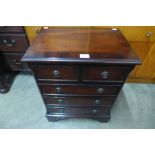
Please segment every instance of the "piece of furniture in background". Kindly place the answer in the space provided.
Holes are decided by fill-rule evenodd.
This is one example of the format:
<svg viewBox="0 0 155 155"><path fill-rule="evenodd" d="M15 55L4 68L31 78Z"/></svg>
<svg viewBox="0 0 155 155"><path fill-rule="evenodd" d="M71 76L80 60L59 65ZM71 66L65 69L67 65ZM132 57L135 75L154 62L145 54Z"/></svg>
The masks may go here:
<svg viewBox="0 0 155 155"><path fill-rule="evenodd" d="M0 76L0 93L4 93L8 92L13 82L16 75L22 70L27 71L28 69L27 65L21 62L21 58L22 58L29 45L29 40L28 42L27 36L25 32L24 27L20 26L0 26L0 66L1 73Z"/></svg>
<svg viewBox="0 0 155 155"><path fill-rule="evenodd" d="M46 30L46 29L39 32L36 38L28 49L22 60L23 62L27 62L29 66L32 70L44 101L47 110L46 115L49 121L54 121L66 118L78 118L80 117L96 119L102 122L107 122L110 118L110 112L115 100L125 81L129 73L134 67L136 64L140 64L140 61L124 37L118 29L110 29L112 28L105 29L83 28L54 28Z"/></svg>
<svg viewBox="0 0 155 155"><path fill-rule="evenodd" d="M111 28L109 27L115 28L119 28L126 38L131 46L135 51L142 61L144 63L141 65L137 65L133 71L131 72L127 81L129 82L148 83L155 83L155 26L88 26L84 28L107 28L105 27ZM26 26L26 32L31 43L33 39L34 39L37 33L40 30L41 26L29 26L31 27Z"/></svg>

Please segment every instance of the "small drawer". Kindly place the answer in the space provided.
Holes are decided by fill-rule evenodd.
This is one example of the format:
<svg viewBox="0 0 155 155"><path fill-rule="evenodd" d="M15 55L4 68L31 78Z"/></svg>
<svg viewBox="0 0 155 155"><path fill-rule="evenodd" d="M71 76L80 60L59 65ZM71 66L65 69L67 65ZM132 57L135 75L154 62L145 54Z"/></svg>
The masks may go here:
<svg viewBox="0 0 155 155"><path fill-rule="evenodd" d="M82 84L77 85L65 84L67 85L59 84L60 85L56 84L51 85L49 84L39 84L40 89L44 96L45 95L76 95L93 96L110 95L117 95L122 86L118 85L82 85Z"/></svg>
<svg viewBox="0 0 155 155"><path fill-rule="evenodd" d="M35 65L31 66L31 67L37 79L39 80L58 81L78 81L78 67L76 66L67 66L63 65L65 66L59 65Z"/></svg>
<svg viewBox="0 0 155 155"><path fill-rule="evenodd" d="M7 53L3 54L5 53L1 54L2 55L0 59L1 62L3 62L3 66L1 67L5 68L12 69L16 70L27 69L28 67L25 63L21 62L22 56L23 58L24 53L9 53L9 54Z"/></svg>
<svg viewBox="0 0 155 155"><path fill-rule="evenodd" d="M21 26L0 26L0 33L24 33L24 28Z"/></svg>
<svg viewBox="0 0 155 155"><path fill-rule="evenodd" d="M115 97L112 98L108 97L101 98L97 97L96 98L94 97L88 97L90 98L86 97L44 97L45 103L46 104L56 106L65 106L63 105L68 106L112 106L115 100Z"/></svg>
<svg viewBox="0 0 155 155"><path fill-rule="evenodd" d="M96 115L94 116L99 115L104 115L109 113L110 109L111 108L99 107L57 107L47 106L47 114L60 114L67 115L65 114L76 115Z"/></svg>
<svg viewBox="0 0 155 155"><path fill-rule="evenodd" d="M86 82L87 81L103 82L106 81L123 82L125 79L126 81L127 76L129 73L131 69L132 68L126 67L102 67L98 66L100 67L88 66L90 67L83 67L82 72L82 80Z"/></svg>
<svg viewBox="0 0 155 155"><path fill-rule="evenodd" d="M28 46L28 42L26 36L23 34L18 34L14 35L14 34L7 35L3 34L5 35L0 35L0 52L25 52L27 50Z"/></svg>

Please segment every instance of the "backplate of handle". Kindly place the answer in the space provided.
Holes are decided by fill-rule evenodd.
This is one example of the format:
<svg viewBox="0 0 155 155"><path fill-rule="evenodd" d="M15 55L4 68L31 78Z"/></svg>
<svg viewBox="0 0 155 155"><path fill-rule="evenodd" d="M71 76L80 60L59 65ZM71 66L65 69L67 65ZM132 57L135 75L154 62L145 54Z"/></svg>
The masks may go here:
<svg viewBox="0 0 155 155"><path fill-rule="evenodd" d="M13 39L3 39L2 42L3 44L9 47L11 47L15 46L16 41Z"/></svg>
<svg viewBox="0 0 155 155"><path fill-rule="evenodd" d="M109 76L109 72L107 71L103 71L100 75L102 79L107 79Z"/></svg>
<svg viewBox="0 0 155 155"><path fill-rule="evenodd" d="M62 93L62 88L58 86L58 87L55 88L56 93Z"/></svg>
<svg viewBox="0 0 155 155"><path fill-rule="evenodd" d="M97 94L102 94L104 91L104 89L102 88L98 88L96 91Z"/></svg>
<svg viewBox="0 0 155 155"><path fill-rule="evenodd" d="M61 75L60 71L59 70L55 70L52 72L52 76L55 78L59 78Z"/></svg>

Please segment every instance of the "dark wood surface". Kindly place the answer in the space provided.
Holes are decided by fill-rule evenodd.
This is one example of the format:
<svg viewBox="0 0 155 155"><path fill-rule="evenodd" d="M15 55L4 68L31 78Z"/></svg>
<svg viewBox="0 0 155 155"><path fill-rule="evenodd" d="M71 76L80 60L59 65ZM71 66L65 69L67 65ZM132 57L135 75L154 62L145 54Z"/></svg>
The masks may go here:
<svg viewBox="0 0 155 155"><path fill-rule="evenodd" d="M59 107L55 106L53 108L50 104L50 107L48 104L47 109L47 113L50 114L50 113L53 114L64 114L62 113L66 114L83 115L89 115L96 116L105 114L109 113L110 109L105 107L96 106L96 107L72 107L73 106L67 107L62 107L64 106Z"/></svg>
<svg viewBox="0 0 155 155"><path fill-rule="evenodd" d="M0 33L24 33L24 28L21 26L0 26Z"/></svg>
<svg viewBox="0 0 155 155"><path fill-rule="evenodd" d="M112 107L130 71L134 68L135 64L140 64L140 61L124 37L118 29L114 29L70 28L52 28L47 30L43 30L39 32L36 38L28 49L22 60L23 62L27 62L34 74L36 81L45 104L46 110L47 108L46 116L49 121L55 121L68 118L89 118L97 120L101 122L106 122L111 118L110 113ZM89 54L90 58L81 58L79 54Z"/></svg>
<svg viewBox="0 0 155 155"><path fill-rule="evenodd" d="M77 81L79 77L79 70L78 66L72 65L52 65L48 64L50 65L34 65L31 67L33 70L37 79L42 79L54 81ZM58 71L58 75L55 74L55 72L57 73Z"/></svg>
<svg viewBox="0 0 155 155"><path fill-rule="evenodd" d="M17 71L9 71L11 70L7 71L0 69L0 93L4 94L8 92L9 92L10 89L14 81L16 76L19 72Z"/></svg>
<svg viewBox="0 0 155 155"><path fill-rule="evenodd" d="M22 52L26 51L29 45L28 46L28 42L25 34L1 34L0 37L0 52Z"/></svg>
<svg viewBox="0 0 155 155"><path fill-rule="evenodd" d="M3 71L3 73L0 78L0 93L6 93L9 91L12 84L15 78L15 77L21 70L28 71L28 67L25 63L21 62L21 58L22 58L25 52L29 45L26 34L24 30L24 27L20 26L0 26L0 58L1 68Z"/></svg>
<svg viewBox="0 0 155 155"><path fill-rule="evenodd" d="M90 62L100 63L104 63L127 64L139 64L140 61L130 46L127 41L119 30L107 29L95 29L91 28L87 29L79 28L50 28L52 29L44 30L40 31L39 33L32 43L32 44L28 49L24 57L23 56L23 61L36 62L52 62L50 63L57 62L73 62L71 63L79 62L92 63ZM91 58L80 58L80 54L89 54Z"/></svg>
<svg viewBox="0 0 155 155"><path fill-rule="evenodd" d="M101 96L103 97L63 97L65 96L61 97L57 97L59 96L55 97L43 96L44 99L46 104L48 105L59 106L76 106L74 107L79 106L98 106L98 105L102 106L106 106L111 107L116 98L115 96L113 97Z"/></svg>
<svg viewBox="0 0 155 155"><path fill-rule="evenodd" d="M24 70L28 69L28 66L25 64L27 63L21 62L22 56L23 58L24 53L3 53L3 57L0 57L0 61L2 62L2 67L6 70L10 69L11 70L17 70L21 71L19 70Z"/></svg>
<svg viewBox="0 0 155 155"><path fill-rule="evenodd" d="M76 85L72 84L52 84L54 85L46 84L39 84L40 89L43 94L46 95L75 95L80 96L78 95L85 96L90 96L95 95L93 96L99 95L97 96L104 95L117 95L120 90L122 86L120 85L96 85L80 84Z"/></svg>

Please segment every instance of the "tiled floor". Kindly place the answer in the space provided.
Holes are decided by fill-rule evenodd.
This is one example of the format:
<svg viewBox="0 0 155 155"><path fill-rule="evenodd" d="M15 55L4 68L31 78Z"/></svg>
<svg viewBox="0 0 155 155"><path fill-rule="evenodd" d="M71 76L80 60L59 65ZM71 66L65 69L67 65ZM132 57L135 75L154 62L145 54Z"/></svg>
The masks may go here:
<svg viewBox="0 0 155 155"><path fill-rule="evenodd" d="M111 113L112 117L108 123L99 123L98 121L86 119L69 119L63 120L56 122L48 122L45 116L45 108L41 97L34 79L32 75L28 74L22 74L22 73L17 76L15 81L9 93L5 94L4 95L0 94L0 128L47 128L51 129L60 128L78 128L82 129L87 128L97 129L122 128L155 128L155 84L130 84L128 83L124 85L123 89L120 93L113 108Z"/></svg>

